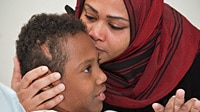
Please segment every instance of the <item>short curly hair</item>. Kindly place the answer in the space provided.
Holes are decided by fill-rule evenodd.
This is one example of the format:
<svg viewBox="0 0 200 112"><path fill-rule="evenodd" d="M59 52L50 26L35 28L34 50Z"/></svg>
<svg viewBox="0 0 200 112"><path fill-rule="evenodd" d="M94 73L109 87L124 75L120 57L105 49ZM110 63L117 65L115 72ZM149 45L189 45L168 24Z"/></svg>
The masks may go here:
<svg viewBox="0 0 200 112"><path fill-rule="evenodd" d="M71 37L80 32L84 32L87 33L86 28L86 26L80 21L82 20L77 19L72 16L68 15L48 14L43 13L41 14L37 14L32 16L28 22L28 23L24 25L21 29L18 40L16 40L16 48L17 56L19 60L21 69L21 73L23 77L28 71L29 71L36 67L43 65L48 66L51 71L54 72L56 71L61 73L62 75L64 72L64 67L67 60L67 51L64 50L64 46L67 44L67 40L69 36ZM41 47L43 44L47 48L50 55L51 56L47 55Z"/></svg>

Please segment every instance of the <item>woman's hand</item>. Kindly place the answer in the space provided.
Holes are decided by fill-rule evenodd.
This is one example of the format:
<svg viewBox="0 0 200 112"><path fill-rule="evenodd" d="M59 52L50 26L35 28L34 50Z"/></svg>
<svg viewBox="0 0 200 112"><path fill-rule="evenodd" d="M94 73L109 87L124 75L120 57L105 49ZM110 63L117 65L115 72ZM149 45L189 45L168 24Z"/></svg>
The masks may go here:
<svg viewBox="0 0 200 112"><path fill-rule="evenodd" d="M198 99L194 98L192 98L186 102L184 102L185 91L181 89L178 89L175 96L172 96L169 100L165 107L162 105L158 103L154 103L152 106L155 112L200 112L200 101Z"/></svg>
<svg viewBox="0 0 200 112"><path fill-rule="evenodd" d="M65 89L65 88L64 84L58 84L58 85L41 92L41 90L42 90L52 83L60 79L61 77L62 76L58 73L54 73L47 75L48 69L46 66L42 66L34 69L25 74L26 75L22 78L21 79L21 74L19 62L16 56L14 59L14 67L12 79L11 84L12 90L13 88L16 92L20 102L22 104L26 111L41 110L51 109L52 108L61 102L64 98L64 96L59 94L60 93Z"/></svg>

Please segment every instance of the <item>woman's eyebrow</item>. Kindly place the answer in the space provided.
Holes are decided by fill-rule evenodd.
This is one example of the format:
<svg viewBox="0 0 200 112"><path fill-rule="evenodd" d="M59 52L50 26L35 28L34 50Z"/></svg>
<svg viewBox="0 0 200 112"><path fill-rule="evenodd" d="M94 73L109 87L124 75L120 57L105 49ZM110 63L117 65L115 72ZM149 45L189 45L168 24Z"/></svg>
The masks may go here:
<svg viewBox="0 0 200 112"><path fill-rule="evenodd" d="M86 3L85 6L87 7L94 12L98 14L98 11L95 9L90 5Z"/></svg>
<svg viewBox="0 0 200 112"><path fill-rule="evenodd" d="M129 22L129 19L124 18L119 16L114 16L108 15L107 18L114 19L118 19L123 20ZM86 3L85 2L85 7L88 8L94 12L98 14L98 11L95 9L90 5Z"/></svg>
<svg viewBox="0 0 200 112"><path fill-rule="evenodd" d="M129 20L125 18L118 16L109 16L111 15L107 16L107 18L114 19L118 19L123 20L129 22Z"/></svg>

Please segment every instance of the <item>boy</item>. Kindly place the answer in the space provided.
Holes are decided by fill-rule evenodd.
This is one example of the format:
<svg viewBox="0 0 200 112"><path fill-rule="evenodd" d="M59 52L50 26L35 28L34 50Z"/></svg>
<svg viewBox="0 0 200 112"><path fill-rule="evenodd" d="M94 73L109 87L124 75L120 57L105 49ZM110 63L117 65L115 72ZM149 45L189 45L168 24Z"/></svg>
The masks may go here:
<svg viewBox="0 0 200 112"><path fill-rule="evenodd" d="M78 112L100 112L103 106L102 102L105 98L104 92L106 87L105 87L104 83L107 79L106 75L103 73L99 67L98 60L98 54L93 43L90 39L87 33L86 28L81 21L70 16L64 16L53 14L41 14L37 15L34 15L25 26L23 26L19 35L19 38L16 42L17 55L20 63L22 76L26 74L25 73L34 68L39 66L44 65L48 66L50 72L59 72L62 76L61 80L57 81L49 86L55 86L61 81L65 84L66 88L62 94L66 97L61 103L53 108L55 110L61 112L67 111ZM42 91L38 91L39 93L44 92Z"/></svg>

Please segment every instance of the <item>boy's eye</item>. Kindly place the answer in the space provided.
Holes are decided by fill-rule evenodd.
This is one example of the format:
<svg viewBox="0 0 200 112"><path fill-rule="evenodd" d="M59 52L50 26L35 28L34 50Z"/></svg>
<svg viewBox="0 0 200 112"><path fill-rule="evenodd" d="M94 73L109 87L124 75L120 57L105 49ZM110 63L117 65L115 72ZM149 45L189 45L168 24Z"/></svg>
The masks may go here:
<svg viewBox="0 0 200 112"><path fill-rule="evenodd" d="M91 66L88 66L88 67L84 69L84 71L85 73L89 73L91 70Z"/></svg>

